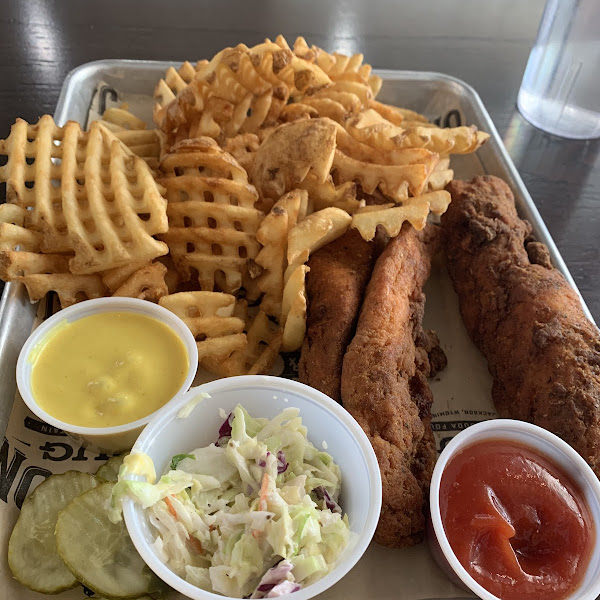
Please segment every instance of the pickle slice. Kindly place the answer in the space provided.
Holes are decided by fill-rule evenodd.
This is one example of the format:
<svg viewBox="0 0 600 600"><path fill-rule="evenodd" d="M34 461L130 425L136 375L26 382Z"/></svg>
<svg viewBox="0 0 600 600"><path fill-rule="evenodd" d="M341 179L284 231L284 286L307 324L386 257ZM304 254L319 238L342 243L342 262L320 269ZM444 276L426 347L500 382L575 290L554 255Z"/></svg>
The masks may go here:
<svg viewBox="0 0 600 600"><path fill-rule="evenodd" d="M109 482L118 482L118 474L124 458L127 455L125 454L117 456L114 456L109 459L102 465L99 468L96 472L96 476L99 478Z"/></svg>
<svg viewBox="0 0 600 600"><path fill-rule="evenodd" d="M58 515L71 501L84 492L95 487L99 482L94 475L73 471L69 471L63 474L52 475L43 482L27 497L22 506L21 512L10 538L8 548L8 563L14 577L29 589L46 594L54 594L77 586L77 580L64 564L57 551L54 533Z"/></svg>
<svg viewBox="0 0 600 600"><path fill-rule="evenodd" d="M95 593L91 600L111 600L111 599L103 597L104 596L99 596ZM149 596L145 595L139 597L133 600L152 600L154 599Z"/></svg>
<svg viewBox="0 0 600 600"><path fill-rule="evenodd" d="M56 542L59 554L69 569L79 581L99 595L114 599L137 598L145 594L162 591L164 586L146 565L133 545L123 521L117 524L112 523L108 518L107 507L111 496L113 483L105 482L76 498L59 514L56 526Z"/></svg>

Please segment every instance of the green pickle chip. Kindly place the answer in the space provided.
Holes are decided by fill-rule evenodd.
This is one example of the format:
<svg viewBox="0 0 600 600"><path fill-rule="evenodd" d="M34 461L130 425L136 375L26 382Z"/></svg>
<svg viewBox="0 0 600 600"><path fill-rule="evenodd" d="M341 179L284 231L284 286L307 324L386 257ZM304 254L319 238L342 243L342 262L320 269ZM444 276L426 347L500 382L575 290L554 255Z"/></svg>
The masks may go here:
<svg viewBox="0 0 600 600"><path fill-rule="evenodd" d="M96 472L96 476L101 479L108 482L112 482L116 483L118 479L118 474L124 458L126 454L114 456L107 460L104 464L100 466Z"/></svg>
<svg viewBox="0 0 600 600"><path fill-rule="evenodd" d="M56 544L61 558L76 578L97 594L113 599L132 599L147 594L164 591L164 585L146 565L133 545L123 521L117 524L112 523L108 518L107 507L111 496L113 484L106 482L82 494L71 502L59 515L56 527Z"/></svg>
<svg viewBox="0 0 600 600"><path fill-rule="evenodd" d="M59 513L75 498L98 485L99 481L94 475L73 471L69 471L64 474L52 475L43 482L27 497L22 506L21 512L10 538L8 548L8 562L14 578L30 589L41 593L54 594L75 587L78 581L64 564L57 550L54 533Z"/></svg>

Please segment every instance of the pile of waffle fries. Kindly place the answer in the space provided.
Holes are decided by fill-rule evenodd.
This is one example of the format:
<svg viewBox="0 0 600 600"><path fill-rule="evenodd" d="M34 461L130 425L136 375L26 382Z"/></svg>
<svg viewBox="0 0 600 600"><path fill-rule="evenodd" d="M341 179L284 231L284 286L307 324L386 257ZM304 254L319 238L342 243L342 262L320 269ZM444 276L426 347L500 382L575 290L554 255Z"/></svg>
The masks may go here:
<svg viewBox="0 0 600 600"><path fill-rule="evenodd" d="M59 128L48 114L33 125L17 119L7 139L0 141L0 154L8 158L0 170L0 182L6 182L6 203L0 206L0 277L5 281L20 281L26 286L32 303L55 291L62 307L87 299L113 295L141 298L159 303L183 318L197 339L200 365L220 376L269 372L279 352L298 350L304 338L307 302L304 283L309 255L354 227L369 241L379 225L394 237L406 221L421 230L430 213L443 214L451 200L444 188L453 177L449 155L474 152L489 136L473 127L439 128L415 112L376 101L382 82L360 55L330 54L298 37L292 49L282 36L251 48L242 44L222 50L211 60L169 69L156 86L153 131L124 108L111 108L85 132L73 121Z"/></svg>

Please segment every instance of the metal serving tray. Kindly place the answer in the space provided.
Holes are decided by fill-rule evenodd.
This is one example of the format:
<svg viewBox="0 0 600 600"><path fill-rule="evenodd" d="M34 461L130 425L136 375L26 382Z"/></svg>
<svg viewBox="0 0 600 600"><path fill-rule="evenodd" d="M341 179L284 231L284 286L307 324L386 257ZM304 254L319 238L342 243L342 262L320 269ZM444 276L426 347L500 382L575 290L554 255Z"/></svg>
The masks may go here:
<svg viewBox="0 0 600 600"><path fill-rule="evenodd" d="M461 80L439 73L383 70L376 72L385 80L378 100L417 110L444 127L471 124L491 134L490 140L474 155L452 156L452 164L457 178L469 178L483 173L496 175L508 182L514 192L519 214L531 222L536 238L547 245L553 262L576 290L573 280L504 146L488 113L476 92ZM496 416L489 392L491 382L485 361L470 341L460 318L454 292L443 267L436 265L425 289L427 296L425 327L436 329L449 358L449 366L431 385L434 396L433 425L439 449L459 430L476 421ZM155 85L172 63L153 61L103 60L82 65L71 72L65 80L55 114L58 125L74 119L86 127L92 106L101 111L103 105L127 101L134 113L151 124L152 96ZM401 567L395 552L372 545L365 557L346 577L342 589L337 586L326 597L338 599L348 595L386 600L397 597L397 585L412 587L411 598L456 598L465 594L450 585L433 564L423 545L402 551ZM10 283L5 286L0 307L0 433L5 434L13 406L16 391L15 368L19 351L32 329L37 312L35 305L30 304L23 285ZM68 468L91 468L80 462L71 466L48 462L45 455L40 458L38 474L62 471ZM22 401L18 401L11 424L13 435L5 444L24 444L34 449L36 441L31 444L15 435L13 422L23 424ZM86 460L82 449L71 449L72 460ZM8 453L3 459L2 472L9 470ZM6 503L11 483L6 485L2 499ZM21 588L23 593L13 597L29 598L25 589ZM427 583L423 579L423 568L428 568ZM16 507L20 506L16 490L14 496ZM582 301L586 314L592 320L591 314Z"/></svg>

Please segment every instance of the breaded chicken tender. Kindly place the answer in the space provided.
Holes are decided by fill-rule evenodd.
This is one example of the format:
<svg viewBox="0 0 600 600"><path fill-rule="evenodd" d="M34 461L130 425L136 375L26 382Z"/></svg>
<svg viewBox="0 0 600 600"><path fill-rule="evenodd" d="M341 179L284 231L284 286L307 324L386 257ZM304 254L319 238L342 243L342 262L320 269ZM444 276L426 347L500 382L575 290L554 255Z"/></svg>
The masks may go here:
<svg viewBox="0 0 600 600"><path fill-rule="evenodd" d="M555 433L572 446L600 476L600 331L585 316L578 296L561 274L552 266L546 246L530 239L531 226L517 216L513 195L508 185L497 177L476 177L471 182L455 181L448 185L453 200L442 219L446 242L447 265L460 301L460 310L469 334L486 358L493 381L492 396L500 415L533 423Z"/></svg>
<svg viewBox="0 0 600 600"><path fill-rule="evenodd" d="M356 323L364 292L370 277L373 266L383 244L376 240L367 243L356 230L349 230L346 234L322 248L311 257L308 263L310 270L307 275L306 286L308 299L307 330L302 349L299 365L299 381L318 389L337 401L341 401L341 381L343 357L354 333Z"/></svg>
<svg viewBox="0 0 600 600"><path fill-rule="evenodd" d="M379 463L383 486L382 510L375 536L377 542L390 547L412 546L423 539L429 485L436 457L436 451L431 425L432 394L427 381L431 373L428 352L438 342L433 334L424 332L421 326L425 300L422 288L429 275L431 256L436 246L437 228L430 225L420 233L406 224L398 236L390 241L376 263L366 291L354 337L344 357L342 376L342 403L359 423L371 441Z"/></svg>

